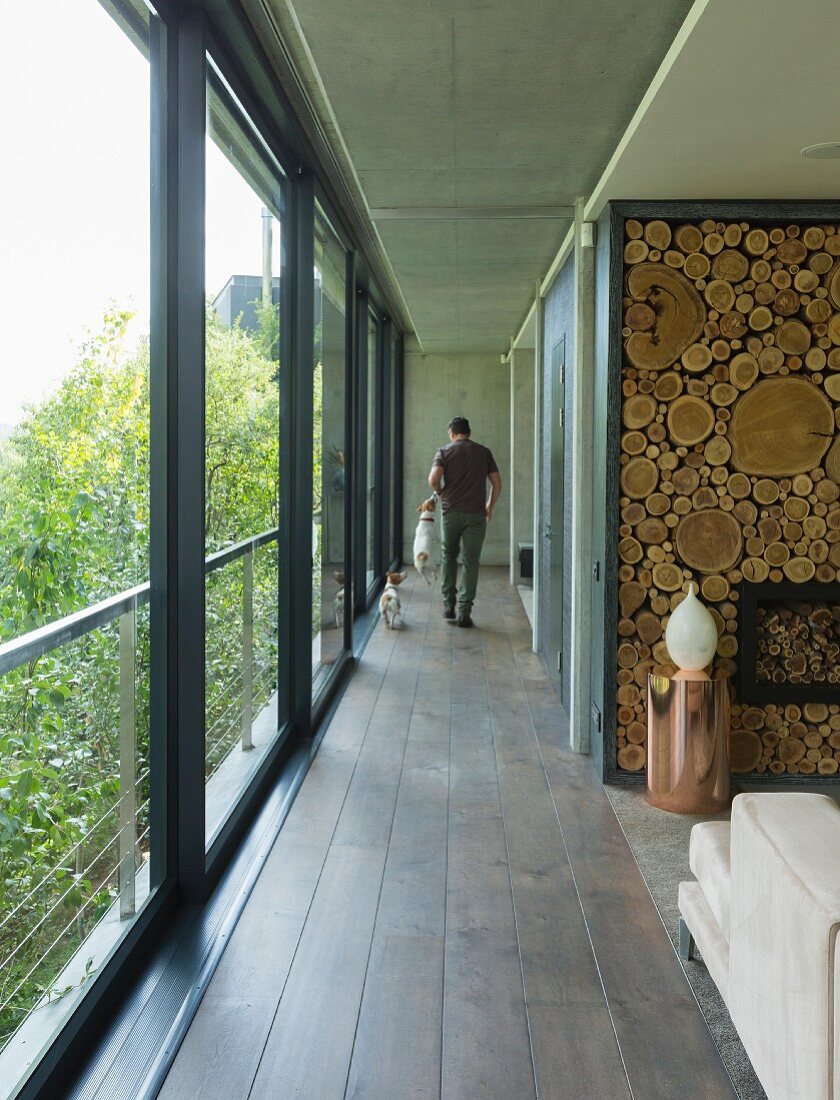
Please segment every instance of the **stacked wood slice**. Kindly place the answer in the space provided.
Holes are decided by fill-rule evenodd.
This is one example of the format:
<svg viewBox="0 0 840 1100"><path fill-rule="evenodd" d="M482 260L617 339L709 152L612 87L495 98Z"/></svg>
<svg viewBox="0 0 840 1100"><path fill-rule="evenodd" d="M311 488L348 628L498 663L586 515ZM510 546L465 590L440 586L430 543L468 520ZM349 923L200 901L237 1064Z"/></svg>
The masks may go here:
<svg viewBox="0 0 840 1100"><path fill-rule="evenodd" d="M675 672L663 638L668 619L692 581L698 585L718 627L719 645L710 675L730 676L737 670L739 582L834 582L840 570L840 225L766 225L708 220L692 223L628 220L624 261L622 407L619 538L616 751L619 766L633 772L645 768L647 674ZM840 704L742 707L733 696L732 770L829 776L840 772ZM780 607L762 622L759 649L760 674L768 684L784 681L803 684L835 684L840 666L835 609L816 601L787 616Z"/></svg>
<svg viewBox="0 0 840 1100"><path fill-rule="evenodd" d="M807 602L772 605L760 604L756 610L757 630L756 680L770 684L805 684L840 685L840 606Z"/></svg>

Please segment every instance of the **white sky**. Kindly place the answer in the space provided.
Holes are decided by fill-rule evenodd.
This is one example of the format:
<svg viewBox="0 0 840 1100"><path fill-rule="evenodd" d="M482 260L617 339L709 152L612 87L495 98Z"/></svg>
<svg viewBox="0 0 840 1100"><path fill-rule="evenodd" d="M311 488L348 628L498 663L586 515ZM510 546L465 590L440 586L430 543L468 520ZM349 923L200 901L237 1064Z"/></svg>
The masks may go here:
<svg viewBox="0 0 840 1100"><path fill-rule="evenodd" d="M0 101L3 105L3 167L0 173L0 301L3 307L3 332L0 341L0 425L16 423L26 403L36 402L73 364L86 327L97 328L108 303L138 311L138 330L149 325L149 74L147 62L94 0L0 0ZM207 146L207 289L215 295L232 274L261 274L261 202L212 143ZM279 235L275 226L275 256Z"/></svg>

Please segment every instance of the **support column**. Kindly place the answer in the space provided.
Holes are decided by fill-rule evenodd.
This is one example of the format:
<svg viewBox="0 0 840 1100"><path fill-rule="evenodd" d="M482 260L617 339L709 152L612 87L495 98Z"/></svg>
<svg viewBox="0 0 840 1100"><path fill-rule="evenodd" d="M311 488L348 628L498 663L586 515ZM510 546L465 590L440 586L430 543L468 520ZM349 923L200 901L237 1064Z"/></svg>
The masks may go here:
<svg viewBox="0 0 840 1100"><path fill-rule="evenodd" d="M509 505L509 582L513 586L516 581L516 525L515 504L517 493L516 487L517 481L516 456L515 401L515 347L513 338L511 338L508 357L509 371L510 416L509 421L510 444Z"/></svg>
<svg viewBox="0 0 840 1100"><path fill-rule="evenodd" d="M590 748L591 677L590 673L592 556L591 547L593 453L594 314L594 260L595 224L584 222L584 200L579 198L575 207L575 284L574 307L575 348L572 445L573 449L572 533L572 599L570 705L570 740L573 751L588 753Z"/></svg>
<svg viewBox="0 0 840 1100"><path fill-rule="evenodd" d="M540 280L535 281L535 324L536 328L534 358L535 383L534 392L534 471L533 568L532 651L538 653L540 648L541 612L541 590L540 577L542 550L542 480L540 474L542 463L543 438L542 433L543 381L543 351L544 307Z"/></svg>

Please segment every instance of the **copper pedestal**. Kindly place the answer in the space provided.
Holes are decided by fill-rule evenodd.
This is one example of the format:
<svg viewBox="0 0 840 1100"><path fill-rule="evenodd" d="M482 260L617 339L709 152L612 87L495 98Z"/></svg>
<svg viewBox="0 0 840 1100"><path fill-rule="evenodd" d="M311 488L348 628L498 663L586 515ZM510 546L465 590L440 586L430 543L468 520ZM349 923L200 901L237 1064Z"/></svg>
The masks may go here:
<svg viewBox="0 0 840 1100"><path fill-rule="evenodd" d="M670 679L650 674L648 684L647 801L656 807L676 813L697 814L715 813L727 809L730 803L730 777L728 759L728 738L730 722L729 679L711 680Z"/></svg>

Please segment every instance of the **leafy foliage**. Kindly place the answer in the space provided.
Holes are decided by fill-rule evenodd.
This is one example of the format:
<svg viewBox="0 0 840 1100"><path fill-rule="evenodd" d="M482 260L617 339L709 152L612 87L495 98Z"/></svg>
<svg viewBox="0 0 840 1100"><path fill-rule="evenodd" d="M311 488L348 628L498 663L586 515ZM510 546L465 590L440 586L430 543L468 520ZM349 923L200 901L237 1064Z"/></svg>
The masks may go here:
<svg viewBox="0 0 840 1100"><path fill-rule="evenodd" d="M0 1045L38 1003L68 991L55 985L58 974L116 898L119 820L119 629L116 621L24 665L0 679ZM75 366L52 394L31 410L0 449L0 639L9 640L149 579L150 348L146 337L131 346L131 313L110 307L99 331L87 335ZM277 525L279 479L277 309L257 307L262 327L255 333L224 325L208 307L206 339L206 544L208 553ZM239 736L238 694L242 677L242 562L234 562L208 576L206 595L208 774L225 758ZM256 713L276 687L277 645L276 617L277 545L256 552L254 567ZM138 868L149 855L149 608L137 615L135 687L137 803L136 857Z"/></svg>

